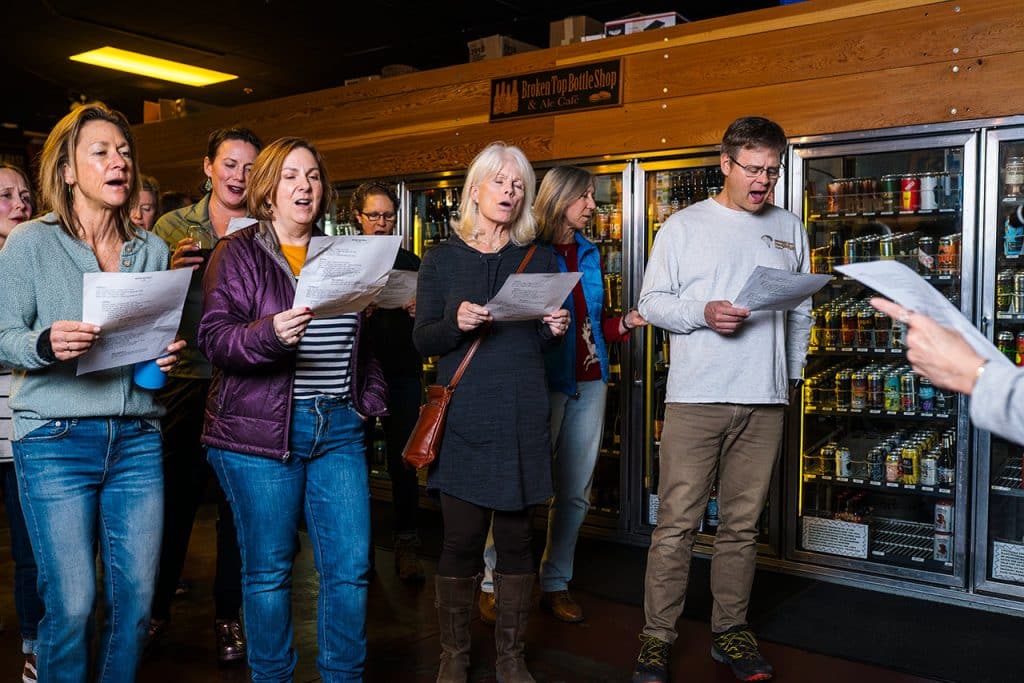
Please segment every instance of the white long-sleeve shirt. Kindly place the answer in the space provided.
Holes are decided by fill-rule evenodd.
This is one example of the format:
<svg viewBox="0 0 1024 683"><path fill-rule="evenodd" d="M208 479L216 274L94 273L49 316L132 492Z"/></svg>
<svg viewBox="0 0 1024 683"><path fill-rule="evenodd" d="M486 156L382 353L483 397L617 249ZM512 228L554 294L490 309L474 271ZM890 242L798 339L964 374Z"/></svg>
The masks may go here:
<svg viewBox="0 0 1024 683"><path fill-rule="evenodd" d="M671 360L665 401L673 403L787 404L789 379L800 378L805 361L811 322L811 299L789 312L755 311L744 322L737 333L724 337L708 327L703 314L706 303L715 300L733 300L757 265L799 272L809 272L809 249L805 229L796 215L772 205L756 214L730 209L711 198L693 205L671 216L658 231L647 265L638 310L652 324L669 331Z"/></svg>
<svg viewBox="0 0 1024 683"><path fill-rule="evenodd" d="M970 417L978 428L987 430L998 436L1024 445L1024 368L1011 369L991 362L975 384L970 399Z"/></svg>

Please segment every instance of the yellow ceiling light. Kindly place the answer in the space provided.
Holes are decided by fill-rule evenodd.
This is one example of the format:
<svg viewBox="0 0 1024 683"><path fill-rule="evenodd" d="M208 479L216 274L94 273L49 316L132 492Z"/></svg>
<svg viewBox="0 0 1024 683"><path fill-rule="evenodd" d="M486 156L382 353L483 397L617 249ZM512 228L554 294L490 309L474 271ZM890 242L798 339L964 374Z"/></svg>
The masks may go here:
<svg viewBox="0 0 1024 683"><path fill-rule="evenodd" d="M237 75L220 72L169 60L154 57L139 53L108 46L71 56L70 60L150 77L182 84L200 87L235 79Z"/></svg>

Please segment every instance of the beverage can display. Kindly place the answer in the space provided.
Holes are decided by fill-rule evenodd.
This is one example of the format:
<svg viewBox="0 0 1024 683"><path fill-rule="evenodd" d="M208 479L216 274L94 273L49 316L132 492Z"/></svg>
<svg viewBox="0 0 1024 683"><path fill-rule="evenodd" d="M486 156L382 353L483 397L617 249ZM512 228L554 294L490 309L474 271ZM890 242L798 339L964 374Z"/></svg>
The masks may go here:
<svg viewBox="0 0 1024 683"><path fill-rule="evenodd" d="M900 376L900 408L905 412L916 412L917 408L917 396L915 375L911 373L906 373Z"/></svg>
<svg viewBox="0 0 1024 683"><path fill-rule="evenodd" d="M1004 181L1005 193L1007 197L1015 197L1021 194L1024 183L1024 157L1015 156L1007 158L1004 168Z"/></svg>
<svg viewBox="0 0 1024 683"><path fill-rule="evenodd" d="M920 177L915 174L905 174L900 177L900 199L899 210L908 212L919 210L921 197L920 192Z"/></svg>
<svg viewBox="0 0 1024 683"><path fill-rule="evenodd" d="M860 243L855 239L845 240L843 247L844 249L844 264L850 264L860 262Z"/></svg>
<svg viewBox="0 0 1024 683"><path fill-rule="evenodd" d="M881 179L881 210L889 212L897 210L899 205L900 185L900 180L898 175L891 174L889 175L883 175Z"/></svg>
<svg viewBox="0 0 1024 683"><path fill-rule="evenodd" d="M880 410L884 408L884 376L878 372L869 372L867 375L867 409Z"/></svg>
<svg viewBox="0 0 1024 683"><path fill-rule="evenodd" d="M905 484L915 484L919 483L920 469L920 449L916 446L909 446L901 449L901 481Z"/></svg>
<svg viewBox="0 0 1024 683"><path fill-rule="evenodd" d="M900 375L894 372L886 374L884 382L884 409L888 412L898 412L901 408Z"/></svg>
<svg viewBox="0 0 1024 683"><path fill-rule="evenodd" d="M920 464L920 473L919 478L921 486L929 486L933 487L938 485L938 458L934 452L930 452L921 457Z"/></svg>
<svg viewBox="0 0 1024 683"><path fill-rule="evenodd" d="M996 345L999 351L1003 353L1012 362L1016 363L1016 338L1013 332L1008 330L1004 330L998 333L996 340Z"/></svg>
<svg viewBox="0 0 1024 683"><path fill-rule="evenodd" d="M1016 355L1015 364L1019 367L1024 365L1024 329L1018 333L1016 340Z"/></svg>
<svg viewBox="0 0 1024 683"><path fill-rule="evenodd" d="M885 467L886 453L883 447L875 447L870 450L868 454L868 476L871 481L885 481Z"/></svg>
<svg viewBox="0 0 1024 683"><path fill-rule="evenodd" d="M1024 204L1017 207L1016 211L1011 211L1007 216L1004 222L1003 243L1004 256L1015 258L1021 255L1024 244Z"/></svg>
<svg viewBox="0 0 1024 683"><path fill-rule="evenodd" d="M918 397L920 410L926 413L930 413L934 411L935 407L935 389L930 380L926 377L922 376L919 381Z"/></svg>
<svg viewBox="0 0 1024 683"><path fill-rule="evenodd" d="M870 310L861 310L857 315L857 331L856 346L862 348L870 348L875 346L874 333L874 313Z"/></svg>
<svg viewBox="0 0 1024 683"><path fill-rule="evenodd" d="M835 378L835 407L838 409L846 409L850 408L851 394L851 373L847 370L843 370L836 373Z"/></svg>
<svg viewBox="0 0 1024 683"><path fill-rule="evenodd" d="M955 235L946 235L939 238L936 260L936 270L941 273L953 273L959 271L958 244Z"/></svg>
<svg viewBox="0 0 1024 683"><path fill-rule="evenodd" d="M887 314L881 311L874 312L874 340L876 348L888 348L890 343L891 319Z"/></svg>
<svg viewBox="0 0 1024 683"><path fill-rule="evenodd" d="M850 408L854 410L863 410L867 408L867 377L865 373L861 372L853 372L850 376L850 383L851 387L850 394Z"/></svg>
<svg viewBox="0 0 1024 683"><path fill-rule="evenodd" d="M898 483L902 481L901 456L897 451L893 450L886 456L885 465L885 482Z"/></svg>
<svg viewBox="0 0 1024 683"><path fill-rule="evenodd" d="M836 476L845 477L851 477L853 472L852 469L852 459L850 449L844 446L840 446L835 449L835 468Z"/></svg>
<svg viewBox="0 0 1024 683"><path fill-rule="evenodd" d="M933 211L938 209L937 195L938 179L938 175L934 173L928 173L920 175L920 197L919 208L923 211Z"/></svg>
<svg viewBox="0 0 1024 683"><path fill-rule="evenodd" d="M841 346L845 348L851 348L855 345L856 341L858 319L856 311L850 308L842 310L841 317Z"/></svg>
<svg viewBox="0 0 1024 683"><path fill-rule="evenodd" d="M935 527L935 531L950 534L953 532L954 518L954 511L955 509L953 501L947 500L936 501L934 515Z"/></svg>
<svg viewBox="0 0 1024 683"><path fill-rule="evenodd" d="M894 240L893 236L885 236L880 239L878 244L879 250L879 260L894 260L896 256L896 240Z"/></svg>
<svg viewBox="0 0 1024 683"><path fill-rule="evenodd" d="M952 534L946 533L936 532L934 536L933 549L933 559L942 562L949 562L951 558L952 542Z"/></svg>
<svg viewBox="0 0 1024 683"><path fill-rule="evenodd" d="M1014 271L1010 269L1004 269L997 274L996 283L996 299L997 311L1006 312L1010 312L1014 301Z"/></svg>
<svg viewBox="0 0 1024 683"><path fill-rule="evenodd" d="M826 209L828 213L839 213L841 210L842 179L832 179L827 185L827 196Z"/></svg>
<svg viewBox="0 0 1024 683"><path fill-rule="evenodd" d="M929 236L923 236L918 239L917 250L918 270L923 274L928 274L934 272L936 268L936 260L935 239Z"/></svg>
<svg viewBox="0 0 1024 683"><path fill-rule="evenodd" d="M821 475L831 476L836 474L835 466L836 460L836 454L837 446L832 443L828 443L820 449Z"/></svg>
<svg viewBox="0 0 1024 683"><path fill-rule="evenodd" d="M1010 310L1015 313L1024 313L1024 271L1016 271L1014 274L1013 289L1013 293Z"/></svg>

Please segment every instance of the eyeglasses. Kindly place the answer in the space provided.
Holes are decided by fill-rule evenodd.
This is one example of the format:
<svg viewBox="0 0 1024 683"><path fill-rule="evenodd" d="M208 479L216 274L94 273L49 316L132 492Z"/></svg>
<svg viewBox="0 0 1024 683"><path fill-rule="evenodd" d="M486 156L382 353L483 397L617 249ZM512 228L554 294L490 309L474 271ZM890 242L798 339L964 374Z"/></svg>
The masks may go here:
<svg viewBox="0 0 1024 683"><path fill-rule="evenodd" d="M776 179L780 176L783 166L771 167L747 165L740 164L733 156L728 157L734 164L742 169L747 177L752 179L757 178L764 172L769 179Z"/></svg>
<svg viewBox="0 0 1024 683"><path fill-rule="evenodd" d="M396 212L387 212L383 213L379 212L360 212L361 215L371 222L377 222L381 220L385 221L387 223L393 223L396 219Z"/></svg>

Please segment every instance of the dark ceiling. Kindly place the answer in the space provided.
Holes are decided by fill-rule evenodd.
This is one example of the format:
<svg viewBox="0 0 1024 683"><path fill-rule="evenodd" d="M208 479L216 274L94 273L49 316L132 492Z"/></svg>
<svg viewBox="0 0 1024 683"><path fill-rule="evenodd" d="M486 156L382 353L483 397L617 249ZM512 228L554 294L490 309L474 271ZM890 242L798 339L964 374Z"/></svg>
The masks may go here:
<svg viewBox="0 0 1024 683"><path fill-rule="evenodd" d="M135 0L131 2L92 0L14 0L4 9L7 39L0 45L3 79L0 119L4 138L19 137L26 131L44 133L79 99L100 99L125 113L133 123L142 121L144 100L182 97L207 105L228 106L342 85L346 79L379 72L387 64L407 64L423 70L467 62L467 41L498 33L547 48L550 21L581 13L604 22L633 14L677 11L692 21L775 5L764 0L722 0L718 2L639 0L600 0L557 2L538 0L494 0L476 3L314 0ZM239 79L202 88L183 86L68 61L68 56L106 44L237 74Z"/></svg>

